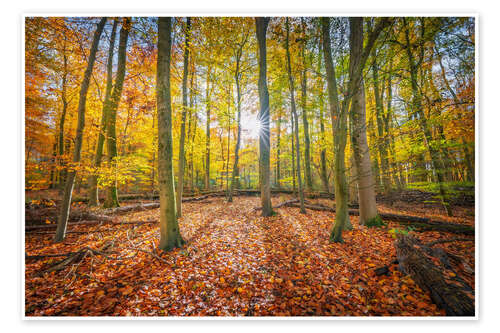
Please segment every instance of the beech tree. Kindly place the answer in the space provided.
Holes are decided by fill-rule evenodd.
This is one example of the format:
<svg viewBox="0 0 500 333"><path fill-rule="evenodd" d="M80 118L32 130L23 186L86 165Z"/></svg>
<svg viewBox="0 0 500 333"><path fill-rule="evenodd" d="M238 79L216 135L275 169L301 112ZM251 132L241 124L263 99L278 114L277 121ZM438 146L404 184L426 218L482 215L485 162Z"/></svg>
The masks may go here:
<svg viewBox="0 0 500 333"><path fill-rule="evenodd" d="M107 75L105 93L105 97L101 114L101 119L99 129L99 133L95 156L94 162L94 166L97 170L101 165L108 120L109 108L109 102L113 85L113 61L114 49L118 20L115 18L113 22L109 45L106 70L107 70ZM98 175L96 173L90 177L89 184L90 187L89 192L89 205L93 206L98 205L99 201L98 194Z"/></svg>
<svg viewBox="0 0 500 333"><path fill-rule="evenodd" d="M160 240L159 247L161 250L168 251L176 247L181 247L184 243L180 233L177 218L173 164L172 123L171 88L170 84L171 64L171 47L172 39L171 34L172 26L171 17L158 17L158 44L156 96L158 119L158 173L160 196Z"/></svg>
<svg viewBox="0 0 500 333"><path fill-rule="evenodd" d="M93 39L88 59L87 67L84 74L80 90L78 108L78 121L75 139L75 145L73 157L73 168L69 171L65 181L64 191L54 240L57 242L63 241L65 237L67 224L70 208L72 193L75 181L78 165L80 161L83 136L83 131L85 124L85 113L87 94L89 88L90 80L95 61L100 38L106 22L107 18L103 16L100 20L94 33Z"/></svg>
<svg viewBox="0 0 500 333"><path fill-rule="evenodd" d="M290 96L290 100L292 115L292 125L294 129L295 148L296 156L296 165L300 206L300 211L305 214L306 212L304 205L304 193L303 188L300 161L301 157L300 154L299 131L298 121L298 117L296 109L295 98L294 82L292 74L290 55L289 44L289 34L290 30L289 23L289 18L287 17L285 22L286 26L286 34L285 45L287 61L287 68L289 83ZM303 85L303 89L302 93L304 99L304 82ZM304 126L307 122L304 117ZM307 159L307 153L306 156Z"/></svg>
<svg viewBox="0 0 500 333"><path fill-rule="evenodd" d="M131 19L126 17L122 22L122 26L120 30L118 57L117 72L115 81L109 102L109 106L108 123L106 127L107 159L112 169L116 170L117 166L117 148L116 125L116 118L118 106L121 99L126 67L126 53L128 37L131 27ZM104 207L110 208L119 206L117 187L115 178L110 186L107 186Z"/></svg>
<svg viewBox="0 0 500 333"><path fill-rule="evenodd" d="M185 157L184 153L185 147L185 127L188 104L188 100L187 83L188 77L189 55L189 42L191 23L191 18L187 16L186 22L184 55L183 68L182 91L182 104L181 129L179 145L179 155L178 178L177 199L178 217L182 217L182 197L184 181L184 173Z"/></svg>
<svg viewBox="0 0 500 333"><path fill-rule="evenodd" d="M258 83L260 107L258 118L260 123L259 142L259 174L261 194L262 216L269 216L273 214L271 201L270 160L270 137L269 122L270 118L269 101L269 94L267 86L267 64L266 59L267 55L266 48L266 33L270 18L266 17L255 17L256 27L256 35L258 43L259 78Z"/></svg>

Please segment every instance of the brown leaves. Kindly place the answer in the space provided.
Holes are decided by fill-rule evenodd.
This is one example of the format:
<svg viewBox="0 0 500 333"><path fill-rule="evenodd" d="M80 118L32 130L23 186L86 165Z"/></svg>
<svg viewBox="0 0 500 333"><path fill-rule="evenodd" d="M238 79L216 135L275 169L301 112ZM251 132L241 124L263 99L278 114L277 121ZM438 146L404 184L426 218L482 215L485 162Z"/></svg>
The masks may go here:
<svg viewBox="0 0 500 333"><path fill-rule="evenodd" d="M168 253L151 252L152 246L157 246L158 228L155 224L114 226L114 232L99 233L95 226L76 226L86 234L70 234L64 243L52 244L50 235L27 235L26 251L31 254L49 254L70 252L85 247L98 248L111 240L115 244L107 257L96 255L85 257L78 267L70 265L63 270L39 277L34 276L50 259L28 262L26 268L26 315L58 315L171 316L238 316L242 315L263 316L294 316L443 315L442 311L432 304L429 296L408 277L402 275L394 264L388 266L389 274L378 277L373 273L374 268L391 262L395 254L391 235L383 228L368 229L357 225L357 219L353 218L354 229L344 233L345 244L331 244L328 238L334 215L328 212L314 212L307 215L300 214L297 208L280 208L276 216L264 218L250 209L258 204L258 198L237 197L232 205L219 198L211 203L186 203L180 225L182 236L188 241L186 246ZM158 209L125 215L122 219L141 220L158 218ZM445 243L443 247L456 248L456 243ZM440 233L424 233L436 236Z"/></svg>

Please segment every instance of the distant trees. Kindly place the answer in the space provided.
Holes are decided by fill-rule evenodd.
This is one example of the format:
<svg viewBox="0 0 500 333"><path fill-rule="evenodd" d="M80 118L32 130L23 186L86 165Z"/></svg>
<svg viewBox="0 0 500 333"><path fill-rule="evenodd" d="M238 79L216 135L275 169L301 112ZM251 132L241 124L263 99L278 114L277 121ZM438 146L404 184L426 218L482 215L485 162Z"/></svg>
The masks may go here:
<svg viewBox="0 0 500 333"><path fill-rule="evenodd" d="M401 190L416 188L433 192L449 215L455 195L471 190L474 180L474 66L475 38L474 19L465 17L359 18L259 18L197 17L171 19L171 119L176 188L177 214L182 215L182 192L196 193L203 190L225 190L229 202L238 187L260 188L264 215L271 215L270 186L292 190L303 201L303 191L335 191L336 216L331 239L340 242L342 229L351 227L346 206L351 200L360 204L360 224L380 224L377 213L376 194L390 200ZM98 190L105 189L105 207L119 206L118 192L157 194L160 185L158 172L159 116L155 103L156 20L151 18L116 18L101 31L106 37L102 50L96 50L93 68L85 88L86 68L90 63L95 18L26 18L26 189L63 188L70 172L77 171L72 185L80 195L88 193L90 206L99 204ZM82 127L81 105L73 102L85 90L87 126Z"/></svg>
<svg viewBox="0 0 500 333"><path fill-rule="evenodd" d="M124 17L120 31L117 70L115 82L109 101L108 119L108 123L106 127L106 138L108 163L112 169L116 170L117 166L117 148L116 125L116 119L118 106L121 99L126 67L126 54L127 44L130 28L131 30L131 22L130 18ZM106 190L106 196L104 206L108 208L111 207L119 207L116 179L115 177Z"/></svg>
<svg viewBox="0 0 500 333"><path fill-rule="evenodd" d="M172 27L171 17L158 17L158 42L157 47L158 51L157 64L156 97L158 117L158 173L160 196L160 240L159 247L161 250L168 251L176 247L182 246L184 242L180 234L177 218L173 165L172 122L171 91L170 77L171 71L171 47L172 39L171 35Z"/></svg>
<svg viewBox="0 0 500 333"><path fill-rule="evenodd" d="M57 226L56 232L54 240L57 242L63 241L65 237L67 224L70 208L72 193L75 181L78 165L80 161L83 137L83 131L85 124L85 113L87 96L90 80L96 57L99 41L106 22L107 18L103 16L100 20L94 33L93 39L88 59L88 61L81 85L79 97L78 110L78 122L75 140L75 145L73 159L73 166L66 177L64 190Z"/></svg>
<svg viewBox="0 0 500 333"><path fill-rule="evenodd" d="M97 170L101 165L108 122L109 114L110 99L113 86L113 61L115 42L118 20L116 17L113 22L109 45L106 70L107 70L105 94L101 116L98 139L95 156L94 166ZM99 204L98 191L98 175L96 173L90 177L89 186L90 186L89 193L89 203L91 206L95 206Z"/></svg>

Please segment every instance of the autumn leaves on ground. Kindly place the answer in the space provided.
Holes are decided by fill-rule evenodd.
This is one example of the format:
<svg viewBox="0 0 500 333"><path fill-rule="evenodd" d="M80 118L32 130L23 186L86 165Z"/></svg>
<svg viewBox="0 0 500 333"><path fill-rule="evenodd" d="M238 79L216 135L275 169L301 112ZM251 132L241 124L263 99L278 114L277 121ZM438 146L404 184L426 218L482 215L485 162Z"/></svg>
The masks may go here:
<svg viewBox="0 0 500 333"><path fill-rule="evenodd" d="M26 254L46 255L75 252L85 248L100 249L110 243L105 255L89 252L82 260L71 264L58 271L41 273L62 259L46 257L41 260L26 260L26 316L310 316L442 316L446 314L431 301L429 293L419 288L411 278L399 272L396 265L390 265L395 257L393 230L398 228L397 224L381 228L369 228L357 225L357 218L352 216L353 230L344 232L344 244L329 243L329 233L335 215L329 212L309 211L304 215L296 208L287 207L279 208L275 216L262 218L255 208L259 206L259 197L239 196L230 204L222 198L184 204L184 216L179 220L181 233L188 244L167 254L157 250L159 231L157 223L119 224L128 221L138 222L159 219L159 209L148 210L115 217L114 224L73 226L69 234L64 242L56 244L52 242L53 233L26 233ZM450 242L439 246L460 257L465 264L459 270L474 287L474 248L472 242ZM443 219L442 212L401 203L395 208L380 206L382 212L409 210L414 214L425 211ZM415 232L415 236L426 242L454 237L444 232ZM461 209L460 216L450 220L457 223L473 225L473 218L466 217L468 209ZM390 271L387 275L376 276L374 269L387 264ZM273 205L286 201L289 197L280 195L273 198ZM330 200L314 200L319 203L331 204Z"/></svg>

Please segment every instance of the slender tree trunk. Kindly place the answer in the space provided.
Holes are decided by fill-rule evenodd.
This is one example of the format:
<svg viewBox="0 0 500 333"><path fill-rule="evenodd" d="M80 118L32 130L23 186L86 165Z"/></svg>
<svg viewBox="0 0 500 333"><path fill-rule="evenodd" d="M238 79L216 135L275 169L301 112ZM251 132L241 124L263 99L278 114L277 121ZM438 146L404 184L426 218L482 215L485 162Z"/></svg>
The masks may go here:
<svg viewBox="0 0 500 333"><path fill-rule="evenodd" d="M63 66L62 89L61 94L62 106L62 110L60 119L59 124L58 147L58 155L59 163L62 168L59 173L59 190L62 192L64 188L65 179L67 174L66 164L64 160L64 126L67 113L68 104L67 97L67 84L68 68L68 64L65 45L64 44L63 53Z"/></svg>
<svg viewBox="0 0 500 333"><path fill-rule="evenodd" d="M305 214L306 212L304 205L304 193L302 183L302 179L300 163L300 150L299 137L298 116L296 110L294 91L294 83L291 68L291 63L289 45L289 20L287 16L286 21L286 38L285 43L287 62L287 69L289 82L290 96L290 100L292 113L293 125L295 133L295 146L297 165L297 174L298 186L300 205L300 212Z"/></svg>
<svg viewBox="0 0 500 333"><path fill-rule="evenodd" d="M160 238L159 249L169 251L176 247L181 247L184 243L180 233L177 218L173 164L172 123L171 90L170 84L171 42L171 17L158 17L158 48L156 92L158 120L158 170L160 193Z"/></svg>
<svg viewBox="0 0 500 333"><path fill-rule="evenodd" d="M321 77L319 77L319 91L318 95L320 115L319 119L320 125L320 136L321 140L320 159L320 175L323 186L325 192L330 193L328 182L327 164L326 157L325 133L324 118L324 114L325 108L323 86L323 81ZM318 48L318 65L317 72L321 74L321 66L322 42L321 39Z"/></svg>
<svg viewBox="0 0 500 333"><path fill-rule="evenodd" d="M78 108L78 118L73 159L73 163L76 167L80 161L83 136L83 132L85 124L85 113L87 93L89 88L90 80L96 57L99 41L107 18L103 17L99 22L95 31L94 34L87 65L81 85ZM70 208L72 193L76 176L76 169L72 169L68 174L65 185L63 197L61 204L57 227L54 240L57 242L64 241Z"/></svg>
<svg viewBox="0 0 500 333"><path fill-rule="evenodd" d="M205 164L205 190L208 190L210 187L210 115L211 111L210 92L210 76L211 68L209 67L207 68L206 91L206 135Z"/></svg>
<svg viewBox="0 0 500 333"><path fill-rule="evenodd" d="M182 91L182 101L183 105L182 112L181 129L179 147L179 156L178 161L179 165L178 170L178 175L177 179L178 183L177 192L177 213L178 217L182 217L182 196L183 192L185 155L184 153L185 137L185 127L188 103L187 83L188 77L189 54L190 32L191 18L187 16L186 27L186 35L185 39L184 60L183 70Z"/></svg>
<svg viewBox="0 0 500 333"><path fill-rule="evenodd" d="M378 135L379 150L380 156L380 162L382 170L382 178L383 190L387 195L391 190L391 186L387 149L387 136L389 135L388 128L384 128L384 110L383 105L382 94L379 90L379 85L378 66L377 61L375 56L372 68L373 76L373 86L375 98L376 110L376 119Z"/></svg>
<svg viewBox="0 0 500 333"><path fill-rule="evenodd" d="M98 196L98 177L97 173L102 161L103 152L109 109L109 101L112 90L113 82L112 83L113 69L113 59L114 49L118 19L115 19L113 23L108 53L107 64L107 75L105 95L101 116L98 139L94 162L95 174L90 177L89 182L89 206L97 206L99 201Z"/></svg>
<svg viewBox="0 0 500 333"><path fill-rule="evenodd" d="M233 193L237 179L238 173L239 153L241 138L241 98L240 75L240 62L243 50L244 45L243 43L236 52L236 58L235 81L237 93L237 102L236 100L237 107L237 137L236 141L234 162L231 181L231 186L228 192L228 201L231 202L233 201Z"/></svg>
<svg viewBox="0 0 500 333"><path fill-rule="evenodd" d="M322 28L323 50L324 55L328 90L330 113L332 124L334 147L334 186L336 210L335 222L330 235L330 240L334 242L343 242L342 237L342 231L348 223L350 224L348 212L348 192L347 181L345 171L345 148L347 141L347 113L342 111L339 104L336 79L332 58L330 36L330 19L323 17L321 20Z"/></svg>
<svg viewBox="0 0 500 333"><path fill-rule="evenodd" d="M107 158L109 166L114 170L115 176L111 185L107 187L104 208L119 207L117 188L117 181L116 177L117 169L117 154L116 119L118 106L121 98L126 68L126 51L128 38L131 27L131 23L130 18L125 17L123 21L120 31L118 55L117 73L109 104L108 124L106 129L107 139L106 137L107 149Z"/></svg>
<svg viewBox="0 0 500 333"><path fill-rule="evenodd" d="M276 185L279 190L281 187L281 167L280 163L281 147L281 125L282 117L281 110L280 108L278 116L277 133L277 143L276 164Z"/></svg>
<svg viewBox="0 0 500 333"><path fill-rule="evenodd" d="M307 113L307 70L306 51L307 37L305 29L306 29L304 18L301 18L302 27L303 31L303 37L301 53L302 59L301 86L301 99L302 117L304 132L304 155L305 177L305 183L307 191L312 191L312 178L310 160L311 162L310 151L310 144L309 125Z"/></svg>
<svg viewBox="0 0 500 333"><path fill-rule="evenodd" d="M408 59L412 92L413 93L412 114L415 114L419 116L418 122L424 135L424 140L431 157L432 166L435 172L438 183L441 202L446 211L448 216L452 216L452 213L450 205L446 196L446 192L444 187L443 166L439 157L439 152L432 144L432 136L430 128L427 122L426 116L423 111L422 98L420 91L418 87L417 79L418 61L416 64L412 51L410 41L409 28L404 18L403 20L405 25L405 34L406 48Z"/></svg>
<svg viewBox="0 0 500 333"><path fill-rule="evenodd" d="M260 109L258 119L261 125L261 129L259 135L259 150L260 154L259 163L259 173L261 194L262 216L271 216L273 213L271 202L270 183L270 125L269 94L267 86L267 67L266 34L267 28L270 18L266 17L255 17L256 27L256 34L258 45L259 77L258 86L259 93Z"/></svg>
<svg viewBox="0 0 500 333"><path fill-rule="evenodd" d="M290 113L291 138L290 141L291 141L292 159L292 186L293 192L295 195L296 191L296 181L295 162L295 153L294 132L295 132L294 128L294 124L293 113Z"/></svg>

